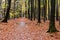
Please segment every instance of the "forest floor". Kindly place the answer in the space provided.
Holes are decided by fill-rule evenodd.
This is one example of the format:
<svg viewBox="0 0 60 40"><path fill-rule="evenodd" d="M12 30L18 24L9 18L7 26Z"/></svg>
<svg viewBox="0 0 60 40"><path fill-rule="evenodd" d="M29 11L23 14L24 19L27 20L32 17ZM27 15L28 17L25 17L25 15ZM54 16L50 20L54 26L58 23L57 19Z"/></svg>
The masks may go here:
<svg viewBox="0 0 60 40"><path fill-rule="evenodd" d="M47 33L47 31L49 27L49 21L48 20L44 23L42 20L42 24L41 22L39 26L36 21L31 21L26 18L20 18L16 19L15 20L13 19L9 20L8 23L0 23L0 40L60 40L60 32L52 33L52 34ZM56 21L56 28L60 31L60 26L57 24L60 22Z"/></svg>

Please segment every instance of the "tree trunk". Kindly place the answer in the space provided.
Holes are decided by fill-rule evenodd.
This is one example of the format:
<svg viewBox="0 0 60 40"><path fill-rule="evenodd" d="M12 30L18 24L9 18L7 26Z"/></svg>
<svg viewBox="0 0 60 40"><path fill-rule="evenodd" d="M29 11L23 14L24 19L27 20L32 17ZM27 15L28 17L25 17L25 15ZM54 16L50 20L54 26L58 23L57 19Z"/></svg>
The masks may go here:
<svg viewBox="0 0 60 40"><path fill-rule="evenodd" d="M58 21L58 0L56 0L56 21Z"/></svg>
<svg viewBox="0 0 60 40"><path fill-rule="evenodd" d="M34 21L36 17L36 0L34 0Z"/></svg>
<svg viewBox="0 0 60 40"><path fill-rule="evenodd" d="M38 0L38 23L41 23L40 16L40 10L41 12L40 7L40 0Z"/></svg>
<svg viewBox="0 0 60 40"><path fill-rule="evenodd" d="M28 19L30 19L30 15L29 8L28 9Z"/></svg>
<svg viewBox="0 0 60 40"><path fill-rule="evenodd" d="M15 18L15 0L14 1L14 20Z"/></svg>
<svg viewBox="0 0 60 40"><path fill-rule="evenodd" d="M51 33L55 32L59 32L58 31L55 26L55 0L51 0L51 14L50 18L51 16L50 21L49 30L47 32Z"/></svg>
<svg viewBox="0 0 60 40"><path fill-rule="evenodd" d="M11 0L8 0L8 5L6 15L3 21L1 22L7 22L8 18L9 18L9 14L11 5Z"/></svg>
<svg viewBox="0 0 60 40"><path fill-rule="evenodd" d="M49 2L48 7L48 20L50 20L51 13L51 9L49 8L51 8L50 4L50 0L48 0L48 4Z"/></svg>
<svg viewBox="0 0 60 40"><path fill-rule="evenodd" d="M31 20L32 22L33 14L33 10L34 12L33 6L33 2L35 2L31 0Z"/></svg>
<svg viewBox="0 0 60 40"><path fill-rule="evenodd" d="M34 21L35 19L35 13L36 15L35 11L35 7L34 10Z"/></svg>
<svg viewBox="0 0 60 40"><path fill-rule="evenodd" d="M59 17L59 26L60 24L60 15Z"/></svg>
<svg viewBox="0 0 60 40"><path fill-rule="evenodd" d="M28 19L30 19L30 2L32 1L28 0Z"/></svg>
<svg viewBox="0 0 60 40"><path fill-rule="evenodd" d="M46 17L46 13L47 5L47 1L45 0L44 3L44 8L43 6L44 12L44 23L47 18Z"/></svg>

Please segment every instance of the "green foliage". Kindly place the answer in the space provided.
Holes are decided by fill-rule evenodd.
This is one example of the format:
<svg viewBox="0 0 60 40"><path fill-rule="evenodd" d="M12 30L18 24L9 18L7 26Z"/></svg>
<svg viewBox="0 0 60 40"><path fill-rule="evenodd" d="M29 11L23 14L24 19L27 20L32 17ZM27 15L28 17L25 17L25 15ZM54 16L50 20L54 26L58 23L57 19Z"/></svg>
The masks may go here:
<svg viewBox="0 0 60 40"><path fill-rule="evenodd" d="M5 5L5 3L2 3L2 8L4 8L2 9L7 8L8 4Z"/></svg>
<svg viewBox="0 0 60 40"><path fill-rule="evenodd" d="M19 6L18 7L17 9L17 6L15 8L15 11L17 12L13 13L14 12L10 12L10 17L13 17L14 15L15 14L16 16L19 15L19 11L22 11L22 13L26 13L24 12L28 10L28 5L27 7L28 3L28 0L23 1L25 0L15 0L18 1L18 3L19 4L17 4L17 3L16 1L15 5L17 5ZM6 2L6 5L4 1L2 4L2 9L7 8L8 4ZM34 6L35 6L37 10L38 6L38 1L37 0L33 1L35 2ZM43 8L44 4L43 5L43 0L41 0L41 10ZM14 6L14 2L13 0L12 1L11 7L12 6ZM58 5L60 5L60 0L58 0ZM14 11L14 7L12 7L12 10L10 11ZM49 5L51 6L50 0L49 1ZM31 5L29 7L31 10ZM59 12L60 13L60 11L59 9ZM26 4L26 8L25 6ZM60 9L60 6L59 8ZM48 12L47 11L47 13L48 13ZM27 14L26 15L27 17ZM48 14L47 15L48 17ZM60 15L59 14L59 17Z"/></svg>

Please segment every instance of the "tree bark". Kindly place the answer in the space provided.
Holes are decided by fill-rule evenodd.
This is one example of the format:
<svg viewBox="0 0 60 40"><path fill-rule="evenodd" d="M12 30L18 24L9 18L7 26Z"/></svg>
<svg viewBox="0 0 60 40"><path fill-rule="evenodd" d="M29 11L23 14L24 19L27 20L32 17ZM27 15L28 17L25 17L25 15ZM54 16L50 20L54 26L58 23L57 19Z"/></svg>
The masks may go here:
<svg viewBox="0 0 60 40"><path fill-rule="evenodd" d="M56 12L56 21L58 21L58 0L56 0L56 10L55 8Z"/></svg>
<svg viewBox="0 0 60 40"><path fill-rule="evenodd" d="M48 7L48 20L50 20L51 13L51 9L49 8L51 8L50 4L50 0L48 0L48 4L49 2Z"/></svg>
<svg viewBox="0 0 60 40"><path fill-rule="evenodd" d="M58 32L58 31L55 26L55 0L51 0L51 12L50 21L49 30L47 32L51 33Z"/></svg>
<svg viewBox="0 0 60 40"><path fill-rule="evenodd" d="M33 14L33 10L34 12L33 6L33 2L35 2L31 0L31 20L32 22Z"/></svg>
<svg viewBox="0 0 60 40"><path fill-rule="evenodd" d="M28 0L28 19L30 19L30 2L32 1Z"/></svg>
<svg viewBox="0 0 60 40"><path fill-rule="evenodd" d="M47 2L48 1L44 0L44 4L43 2L44 6L43 8L44 14L43 12L44 16L44 23L45 21L47 19L46 16L46 12L47 6Z"/></svg>
<svg viewBox="0 0 60 40"><path fill-rule="evenodd" d="M40 16L41 9L40 8L40 0L38 0L38 23L41 23Z"/></svg>

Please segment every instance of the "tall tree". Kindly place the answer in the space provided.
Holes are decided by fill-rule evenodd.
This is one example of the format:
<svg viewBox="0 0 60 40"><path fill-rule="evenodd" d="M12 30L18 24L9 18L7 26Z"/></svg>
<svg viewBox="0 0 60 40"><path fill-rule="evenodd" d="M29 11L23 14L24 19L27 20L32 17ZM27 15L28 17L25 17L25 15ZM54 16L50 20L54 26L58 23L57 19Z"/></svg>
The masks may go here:
<svg viewBox="0 0 60 40"><path fill-rule="evenodd" d="M6 8L7 0L5 0L5 4L4 13L4 17L6 13Z"/></svg>
<svg viewBox="0 0 60 40"><path fill-rule="evenodd" d="M50 5L51 0L48 0L48 20L50 20L51 10L51 3Z"/></svg>
<svg viewBox="0 0 60 40"><path fill-rule="evenodd" d="M14 0L14 20L15 18L15 4L16 0Z"/></svg>
<svg viewBox="0 0 60 40"><path fill-rule="evenodd" d="M41 9L40 8L40 0L38 0L38 23L41 23L40 16Z"/></svg>
<svg viewBox="0 0 60 40"><path fill-rule="evenodd" d="M56 10L56 21L58 21L58 0L56 0L56 8L55 6Z"/></svg>
<svg viewBox="0 0 60 40"><path fill-rule="evenodd" d="M36 13L36 0L34 0L33 4L34 2L34 14L33 12L34 19L35 21Z"/></svg>
<svg viewBox="0 0 60 40"><path fill-rule="evenodd" d="M30 6L31 0L28 0L28 19L30 19Z"/></svg>
<svg viewBox="0 0 60 40"><path fill-rule="evenodd" d="M32 14L33 18L34 21L35 19L35 0L33 0L33 5L32 3L33 7L32 6L33 10L32 8L33 13L32 11L33 16Z"/></svg>
<svg viewBox="0 0 60 40"><path fill-rule="evenodd" d="M44 12L44 23L45 21L47 18L46 19L46 14L47 4L47 0L44 0L44 8L43 6Z"/></svg>
<svg viewBox="0 0 60 40"><path fill-rule="evenodd" d="M33 17L33 10L34 12L33 7L33 2L35 2L31 0L31 21Z"/></svg>
<svg viewBox="0 0 60 40"><path fill-rule="evenodd" d="M11 4L11 0L8 0L7 12L6 13L4 20L1 22L8 22L9 15Z"/></svg>
<svg viewBox="0 0 60 40"><path fill-rule="evenodd" d="M59 32L58 31L55 26L55 0L51 0L51 12L50 21L49 30L47 32L51 33L55 32Z"/></svg>

